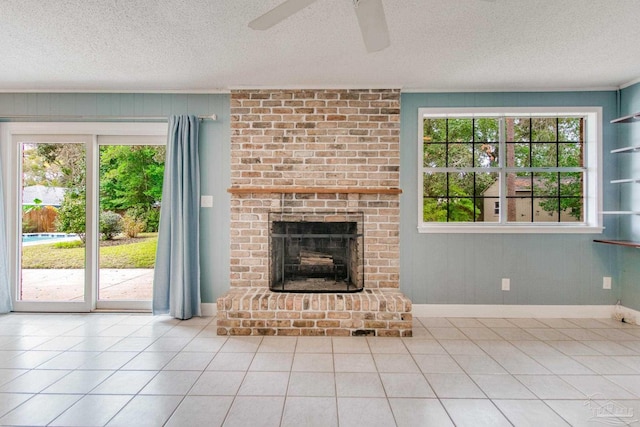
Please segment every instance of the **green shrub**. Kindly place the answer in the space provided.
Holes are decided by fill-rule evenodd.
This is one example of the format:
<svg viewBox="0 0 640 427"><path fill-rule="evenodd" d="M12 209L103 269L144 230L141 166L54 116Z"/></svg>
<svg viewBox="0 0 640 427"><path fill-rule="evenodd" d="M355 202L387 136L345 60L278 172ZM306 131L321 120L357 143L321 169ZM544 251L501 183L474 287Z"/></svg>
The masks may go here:
<svg viewBox="0 0 640 427"><path fill-rule="evenodd" d="M160 217L160 208L159 207L155 208L151 208L147 211L146 220L146 232L158 232Z"/></svg>
<svg viewBox="0 0 640 427"><path fill-rule="evenodd" d="M100 213L100 232L104 240L110 240L122 232L123 228L123 221L122 216L114 212L109 211L105 211Z"/></svg>
<svg viewBox="0 0 640 427"><path fill-rule="evenodd" d="M123 216L123 226L125 235L130 238L137 238L138 234L144 231L146 227L146 223L142 220L136 218L132 216L128 213Z"/></svg>
<svg viewBox="0 0 640 427"><path fill-rule="evenodd" d="M136 220L145 224L144 229L140 232L157 232L159 224L159 207L145 206L135 206L130 208L126 211L126 215L130 216Z"/></svg>

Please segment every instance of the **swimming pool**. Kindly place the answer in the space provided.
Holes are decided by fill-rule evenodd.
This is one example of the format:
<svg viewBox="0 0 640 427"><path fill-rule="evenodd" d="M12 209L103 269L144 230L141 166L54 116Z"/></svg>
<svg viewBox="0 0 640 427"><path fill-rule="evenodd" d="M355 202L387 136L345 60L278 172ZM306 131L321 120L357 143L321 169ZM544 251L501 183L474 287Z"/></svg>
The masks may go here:
<svg viewBox="0 0 640 427"><path fill-rule="evenodd" d="M23 233L22 236L22 243L39 242L43 242L55 240L71 238L77 236L74 234L58 233Z"/></svg>

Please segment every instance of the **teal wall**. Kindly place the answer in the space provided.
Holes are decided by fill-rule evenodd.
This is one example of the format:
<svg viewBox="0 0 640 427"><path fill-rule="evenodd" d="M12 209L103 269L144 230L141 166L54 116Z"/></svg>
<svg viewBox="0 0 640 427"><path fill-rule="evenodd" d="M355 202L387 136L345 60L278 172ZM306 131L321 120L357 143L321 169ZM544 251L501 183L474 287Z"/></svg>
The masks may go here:
<svg viewBox="0 0 640 427"><path fill-rule="evenodd" d="M636 310L640 310L640 249L620 247L617 255L621 278L621 298L622 304ZM640 112L640 83L620 90L620 117ZM619 154L619 178L640 178L640 152L625 154ZM622 209L640 211L640 184L621 184L620 205ZM640 122L629 124L616 125L619 129L618 136L618 147L633 146L640 146ZM640 242L640 215L620 217L620 239Z"/></svg>
<svg viewBox="0 0 640 427"><path fill-rule="evenodd" d="M20 115L55 116L66 115L99 116L167 116L171 114L218 115L218 121L201 121L200 136L201 189L202 195L214 195L214 208L201 208L201 279L202 301L206 303L214 303L216 299L228 290L229 284L230 243L229 238L230 208L230 198L226 190L230 184L230 96L225 94L200 95L196 94L84 94L65 93L61 94L48 93L19 94L0 94L0 118L4 115Z"/></svg>
<svg viewBox="0 0 640 427"><path fill-rule="evenodd" d="M640 309L639 283L640 269L637 249L624 249L592 243L594 237L618 238L633 231L634 238L639 239L638 221L633 225L615 217L607 217L604 235L468 234L418 234L417 229L417 165L415 157L419 107L602 106L604 114L604 183L619 176L617 167L634 169L639 176L640 153L628 158L610 155L608 151L622 143L618 137L619 129L607 123L618 115L619 103L622 113L640 110L640 89L637 85L622 91L618 100L616 92L524 93L425 94L404 93L401 99L401 235L401 289L417 304L435 303L468 304L614 304L620 297L627 306ZM230 199L226 190L230 184L230 95L139 94L71 94L0 94L0 115L71 115L158 116L176 114L219 115L216 122L202 122L200 143L202 194L214 195L214 208L201 210L202 298L204 303L212 303L229 289L229 247ZM621 208L620 187L605 184L604 210ZM613 276L614 284L612 291L602 290L602 276ZM500 291L502 277L511 278L511 292Z"/></svg>
<svg viewBox="0 0 640 427"><path fill-rule="evenodd" d="M615 247L593 243L593 238L616 237L618 218L605 217L606 234L418 234L418 201L416 147L418 139L418 107L515 107L538 106L587 106L603 108L604 166L604 183L614 178L617 159L608 153L615 144L617 130L608 122L617 116L616 91L595 92L509 93L403 93L401 100L401 230L401 289L416 304L613 304L619 299L620 290ZM619 189L609 184L604 184L604 210L618 209ZM602 290L602 276L613 276L613 290ZM511 291L501 291L501 278L511 278Z"/></svg>

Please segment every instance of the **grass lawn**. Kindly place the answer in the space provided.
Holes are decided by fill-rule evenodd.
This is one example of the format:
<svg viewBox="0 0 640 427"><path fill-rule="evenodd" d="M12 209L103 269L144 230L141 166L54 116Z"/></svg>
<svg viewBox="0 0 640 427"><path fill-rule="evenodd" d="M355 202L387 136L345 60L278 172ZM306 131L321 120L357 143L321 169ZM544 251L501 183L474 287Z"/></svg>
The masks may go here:
<svg viewBox="0 0 640 427"><path fill-rule="evenodd" d="M100 241L100 268L154 268L157 243L157 233L141 233L137 239L118 238L111 241ZM74 245L58 245L54 243L22 247L22 269L81 269L85 267L85 247L64 247Z"/></svg>

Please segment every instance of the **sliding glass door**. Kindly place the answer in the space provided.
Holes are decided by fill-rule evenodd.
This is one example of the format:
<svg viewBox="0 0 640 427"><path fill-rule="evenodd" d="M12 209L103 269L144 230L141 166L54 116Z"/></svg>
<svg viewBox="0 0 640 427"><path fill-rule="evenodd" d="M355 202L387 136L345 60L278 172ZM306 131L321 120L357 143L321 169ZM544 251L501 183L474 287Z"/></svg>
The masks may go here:
<svg viewBox="0 0 640 427"><path fill-rule="evenodd" d="M12 290L15 311L51 311L84 312L98 309L121 310L147 310L151 308L152 284L164 168L166 124L90 124L86 123L54 124L21 124L41 132L27 133L19 130L11 134L13 166L9 187L16 190L9 192L8 206L14 205L9 220L13 250L10 261L14 286ZM75 128L82 132L62 131Z"/></svg>

